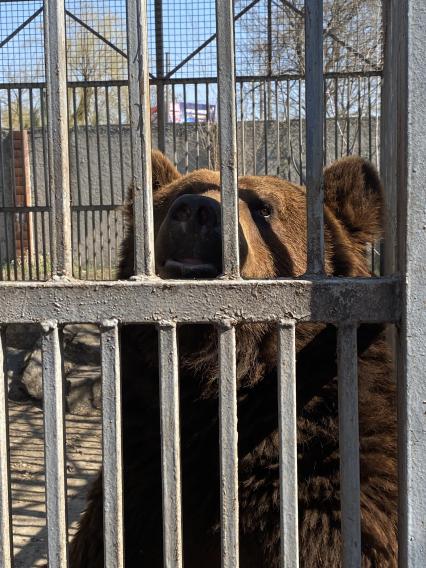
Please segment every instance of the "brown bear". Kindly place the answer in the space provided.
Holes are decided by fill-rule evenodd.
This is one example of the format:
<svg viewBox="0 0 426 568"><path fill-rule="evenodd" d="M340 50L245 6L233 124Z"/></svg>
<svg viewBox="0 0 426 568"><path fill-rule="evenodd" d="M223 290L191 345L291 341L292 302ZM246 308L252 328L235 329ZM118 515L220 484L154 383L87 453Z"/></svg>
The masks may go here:
<svg viewBox="0 0 426 568"><path fill-rule="evenodd" d="M296 326L300 566L304 568L325 567L336 568L342 565L339 483L339 461L336 356L336 330L332 325L308 323ZM237 327L237 367L239 454L240 558L241 568L274 568L280 565L279 478L279 450L277 420L277 340L275 326L264 324L242 324ZM211 325L181 325L178 330L180 366L183 539L185 568L220 567L220 509L217 335ZM130 325L122 327L123 432L125 556L126 566L155 568L163 565L158 364L157 334L154 326ZM362 566L382 568L397 566L397 487L395 387L392 377L392 365L382 326L363 324L358 328L359 413L362 535ZM212 278L221 274L221 231L219 173L203 170L181 176L168 160L155 151L153 161L156 264L160 277ZM306 271L306 204L304 188L274 177L243 177L239 179L240 250L243 278L300 277ZM365 249L381 232L382 188L374 167L360 158L347 157L324 170L326 273L337 276L369 276ZM88 506L70 550L71 568L99 568L103 566L102 483L100 474L90 493ZM133 272L133 236L131 222L123 247L120 278L128 278Z"/></svg>

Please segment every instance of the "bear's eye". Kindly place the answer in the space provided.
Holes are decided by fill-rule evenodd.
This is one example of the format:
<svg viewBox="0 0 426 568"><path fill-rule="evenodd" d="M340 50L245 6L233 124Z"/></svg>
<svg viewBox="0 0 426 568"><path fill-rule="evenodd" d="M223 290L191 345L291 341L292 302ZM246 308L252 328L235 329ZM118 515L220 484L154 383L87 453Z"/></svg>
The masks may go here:
<svg viewBox="0 0 426 568"><path fill-rule="evenodd" d="M271 216L272 212L272 207L269 205L265 203L260 203L256 208L256 213L265 219L267 219Z"/></svg>

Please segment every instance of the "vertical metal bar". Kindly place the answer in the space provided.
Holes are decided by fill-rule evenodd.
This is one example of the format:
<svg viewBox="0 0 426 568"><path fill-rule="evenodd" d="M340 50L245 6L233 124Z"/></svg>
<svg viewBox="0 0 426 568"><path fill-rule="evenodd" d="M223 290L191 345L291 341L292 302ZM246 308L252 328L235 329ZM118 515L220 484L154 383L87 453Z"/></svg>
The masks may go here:
<svg viewBox="0 0 426 568"><path fill-rule="evenodd" d="M287 165L288 171L287 173L288 177L289 182L292 180L291 171L291 165L292 143L291 132L290 109L290 83L287 78L286 85L286 103L287 125L287 129L288 133L287 142L288 147L287 150Z"/></svg>
<svg viewBox="0 0 426 568"><path fill-rule="evenodd" d="M244 82L240 82L240 121L241 143L241 175L246 175L246 159L245 152L246 154L245 145L245 124L244 101Z"/></svg>
<svg viewBox="0 0 426 568"><path fill-rule="evenodd" d="M102 207L104 202L104 196L103 173L101 154L101 147L99 125L100 120L99 111L99 104L98 87L94 86L95 117L96 139L97 151L98 173L99 195L99 202ZM100 251L100 259L101 279L104 280L104 237L102 213L102 208L99 208L99 229ZM94 239L97 231L96 224L96 213L94 210L92 219L94 224L93 231ZM98 277L95 274L95 279Z"/></svg>
<svg viewBox="0 0 426 568"><path fill-rule="evenodd" d="M188 134L187 111L187 103L186 86L186 82L183 85L183 95L184 117L184 131L185 153L185 173L188 173L189 169L189 151Z"/></svg>
<svg viewBox="0 0 426 568"><path fill-rule="evenodd" d="M210 83L206 82L206 96L207 118L207 122L206 126L207 130L207 162L208 166L207 166L210 170L211 166L211 143L210 120L210 114L209 91L209 84Z"/></svg>
<svg viewBox="0 0 426 568"><path fill-rule="evenodd" d="M256 135L256 117L255 94L255 85L252 81L252 121L253 119L252 126L252 140L253 162L253 175L257 175L257 158Z"/></svg>
<svg viewBox="0 0 426 568"><path fill-rule="evenodd" d="M16 194L15 163L15 151L13 141L13 123L12 110L11 91L9 88L8 93L8 107L9 129L9 139L11 156L12 182L12 204L16 209ZM13 231L12 232L12 251L14 263L13 262L14 279L18 281L17 260L16 234L15 221L15 213L10 214Z"/></svg>
<svg viewBox="0 0 426 568"><path fill-rule="evenodd" d="M196 150L196 169L199 169L199 135L199 130L198 109L198 84L196 83L194 84L195 106L195 134L196 142L195 140Z"/></svg>
<svg viewBox="0 0 426 568"><path fill-rule="evenodd" d="M61 349L57 322L53 321L42 322L43 335L42 340L43 394L44 416L46 488L46 500L48 535L48 552L49 568L67 568L67 510L65 460L64 401Z"/></svg>
<svg viewBox="0 0 426 568"><path fill-rule="evenodd" d="M400 512L399 523L399 565L408 568L416 568L424 563L426 547L426 485L425 481L426 461L426 385L425 378L426 356L424 336L426 325L425 299L426 295L426 187L424 182L426 174L424 151L426 136L426 118L424 110L424 94L426 90L426 15L425 4L420 0L405 0L391 3L398 32L394 32L396 81L392 86L397 97L397 175L396 186L398 190L398 260L397 269L402 275L402 318L399 336L398 368L399 438L400 473L399 478Z"/></svg>
<svg viewBox="0 0 426 568"><path fill-rule="evenodd" d="M219 113L220 164L221 190L223 269L224 275L231 278L239 277L239 249L238 226L237 160L235 85L234 23L234 3L230 0L216 0L217 52L218 95Z"/></svg>
<svg viewBox="0 0 426 568"><path fill-rule="evenodd" d="M307 270L308 274L322 274L324 270L324 224L322 175L324 116L323 75L323 0L305 0L305 52L306 82L305 86L306 106L306 174L307 196L308 234L308 249Z"/></svg>
<svg viewBox="0 0 426 568"><path fill-rule="evenodd" d="M0 325L0 565L4 568L11 568L13 555L12 532L12 528L10 479L9 474L10 470L9 451L9 436L8 413L7 395L8 391L6 365L6 347L4 330Z"/></svg>
<svg viewBox="0 0 426 568"><path fill-rule="evenodd" d="M281 531L281 568L293 568L298 566L299 559L298 542L298 491L297 468L297 435L296 412L296 363L295 340L295 325L293 321L281 321L278 326L278 336L279 356L278 379L279 424L280 446L280 509Z"/></svg>
<svg viewBox="0 0 426 568"><path fill-rule="evenodd" d="M105 565L109 568L122 568L124 564L123 529L123 494L122 461L121 410L121 390L119 340L118 320L108 320L101 323L102 397L102 433L103 455L103 500L104 522L104 553Z"/></svg>
<svg viewBox="0 0 426 568"><path fill-rule="evenodd" d="M182 547L181 479L180 440L178 365L178 357L176 331L176 325L172 323L161 323L159 329L159 355L160 377L161 430L162 464L163 525L163 537L164 565L168 568L179 568L183 567Z"/></svg>
<svg viewBox="0 0 426 568"><path fill-rule="evenodd" d="M238 495L238 444L237 421L237 393L236 360L236 339L235 328L228 322L224 322L219 330L219 364L220 368L219 389L220 435L221 518L222 522L222 568L239 568L239 518Z"/></svg>
<svg viewBox="0 0 426 568"><path fill-rule="evenodd" d="M72 276L72 268L71 224L68 149L68 126L65 28L64 0L50 0L44 3L45 50L46 70L46 81L48 112L48 124L49 186L52 208L52 231L51 238L54 244L52 261L53 273L59 276Z"/></svg>
<svg viewBox="0 0 426 568"><path fill-rule="evenodd" d="M73 125L74 133L75 154L76 172L77 194L78 204L81 205L82 203L81 180L80 171L80 160L78 128L77 111L76 87L72 87L72 92ZM81 250L81 212L76 210L77 222L77 249L78 271L78 278L82 279L81 262L81 257L82 259Z"/></svg>
<svg viewBox="0 0 426 568"><path fill-rule="evenodd" d="M338 98L338 79L339 78L335 77L334 82L334 96L335 118L334 127L335 149L335 159L336 161L339 157L338 144L339 122Z"/></svg>
<svg viewBox="0 0 426 568"><path fill-rule="evenodd" d="M263 82L263 88L262 92L263 96L263 105L264 139L264 158L265 162L264 171L265 175L268 175L269 171L268 164L269 159L268 152L268 140L269 120L269 116L268 109L270 109L270 102L269 98L270 92L270 84L268 79L268 90L266 87L266 81Z"/></svg>
<svg viewBox="0 0 426 568"><path fill-rule="evenodd" d="M298 163L299 171L299 182L301 185L304 183L303 174L303 134L302 111L302 80L298 78L298 137L299 159ZM306 111L305 113L305 122L306 124ZM306 131L307 126L305 123L305 129ZM305 94L306 92L306 84L305 86Z"/></svg>
<svg viewBox="0 0 426 568"><path fill-rule="evenodd" d="M172 87L172 113L173 123L172 127L173 139L173 161L175 166L177 166L177 152L176 131L176 111L175 106L176 102L175 89L175 85L173 82Z"/></svg>
<svg viewBox="0 0 426 568"><path fill-rule="evenodd" d="M369 161L372 161L372 114L371 93L371 77L368 77L367 83L368 87L368 129L369 151Z"/></svg>
<svg viewBox="0 0 426 568"><path fill-rule="evenodd" d="M277 79L275 82L275 106L276 128L276 137L277 135L276 142L277 148L276 153L277 151L276 166L276 175L280 177L281 167L281 151L280 128L279 105L279 85Z"/></svg>
<svg viewBox="0 0 426 568"><path fill-rule="evenodd" d="M133 210L134 220L134 268L136 276L146 276L151 277L155 275L153 215L150 110L150 100L147 17L146 0L126 0L127 8L128 43L129 108L131 131L132 159Z"/></svg>
<svg viewBox="0 0 426 568"><path fill-rule="evenodd" d="M40 99L42 134L42 148L43 166L45 195L44 196L45 204L49 206L49 212L46 214L42 213L42 243L44 267L44 279L47 279L48 275L47 262L47 240L46 235L49 235L49 246L51 258L53 255L53 242L51 236L52 229L51 216L52 216L51 207L51 197L49 194L49 176L47 148L48 144L47 130L46 125L47 117L45 101L45 91L41 88L39 93ZM49 276L52 276L52 269L50 269Z"/></svg>
<svg viewBox="0 0 426 568"><path fill-rule="evenodd" d="M35 153L34 128L35 130L34 118L33 89L29 88L29 100L30 122L30 136L32 160L32 175L34 202L35 207L39 205L38 195L37 164ZM39 214L35 211L34 216L30 213L28 217L28 222L31 223L34 217L34 232L35 234L34 241L35 267L36 271L36 280L40 280L40 269L39 246L38 240L39 236L38 223Z"/></svg>
<svg viewBox="0 0 426 568"><path fill-rule="evenodd" d="M358 383L357 360L357 328L355 324L341 324L338 330L337 354L338 364L338 396L339 430L341 505L341 518L343 553L343 567L348 568L359 568L361 564L361 532L360 499L359 431L358 418Z"/></svg>
<svg viewBox="0 0 426 568"><path fill-rule="evenodd" d="M328 140L327 117L327 99L328 87L328 83L326 79L324 79L324 135L324 141L323 154L324 158L323 162L324 166L327 164L328 154Z"/></svg>
<svg viewBox="0 0 426 568"><path fill-rule="evenodd" d="M157 117L158 139L158 149L165 154L166 146L166 131L165 122L166 118L165 99L164 68L164 45L163 22L163 0L154 0L155 34L156 69L157 87Z"/></svg>

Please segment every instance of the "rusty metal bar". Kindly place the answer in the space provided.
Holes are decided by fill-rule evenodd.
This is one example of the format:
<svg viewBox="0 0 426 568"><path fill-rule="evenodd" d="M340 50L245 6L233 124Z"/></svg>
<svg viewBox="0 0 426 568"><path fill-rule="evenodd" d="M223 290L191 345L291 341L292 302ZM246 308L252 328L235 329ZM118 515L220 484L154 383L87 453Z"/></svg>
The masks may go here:
<svg viewBox="0 0 426 568"><path fill-rule="evenodd" d="M219 365L220 369L219 382L219 412L220 434L220 467L221 489L221 518L222 540L222 568L239 568L239 518L238 495L238 443L237 420L237 387L236 364L236 339L235 328L230 322L221 322L219 330Z"/></svg>
<svg viewBox="0 0 426 568"><path fill-rule="evenodd" d="M128 52L129 108L131 135L132 157L133 214L134 222L134 266L135 276L155 277L153 209L152 194L151 149L150 102L148 46L147 15L146 0L127 0L127 8Z"/></svg>
<svg viewBox="0 0 426 568"><path fill-rule="evenodd" d="M24 323L41 321L46 317L56 318L60 323L87 322L99 323L113 314L120 322L139 323L173 319L182 322L215 322L227 317L241 321L275 321L288 318L301 321L339 322L349 320L364 322L397 322L400 316L399 279L395 277L379 278L335 278L304 280L283 279L279 280L245 280L236 282L221 280L201 281L101 282L60 283L55 281L38 283L26 282L0 282L0 296L2 300L2 319L4 323Z"/></svg>
<svg viewBox="0 0 426 568"><path fill-rule="evenodd" d="M323 161L324 103L323 48L323 0L305 0L305 51L306 85L306 172L307 198L308 248L307 274L322 274L324 270L324 232L322 175Z"/></svg>
<svg viewBox="0 0 426 568"><path fill-rule="evenodd" d="M118 321L114 320L103 320L101 327L102 411L103 476L104 528L104 551L105 565L111 568L122 568L124 564L123 521L123 499L121 417L121 392L119 338Z"/></svg>
<svg viewBox="0 0 426 568"><path fill-rule="evenodd" d="M338 330L337 348L338 368L338 396L339 428L341 519L343 554L343 568L359 568L361 564L361 528L360 505L360 473L359 450L358 399L357 346L357 324L342 324Z"/></svg>
<svg viewBox="0 0 426 568"><path fill-rule="evenodd" d="M164 565L169 568L179 568L183 567L182 541L181 479L180 440L179 399L178 370L178 356L176 332L176 323L161 323L159 329L160 394L161 410L162 470L163 512L163 537Z"/></svg>
<svg viewBox="0 0 426 568"><path fill-rule="evenodd" d="M298 540L298 490L297 467L297 435L296 412L296 363L295 340L295 322L283 320L278 325L278 337L279 355L278 378L279 425L280 443L280 509L281 531L281 568L292 568L298 566L299 561Z"/></svg>
<svg viewBox="0 0 426 568"><path fill-rule="evenodd" d="M61 348L57 321L43 321L42 326L42 355L44 423L46 486L46 499L48 538L48 554L49 568L67 568L67 510L66 487L65 458L64 396Z"/></svg>
<svg viewBox="0 0 426 568"><path fill-rule="evenodd" d="M63 0L50 0L44 3L44 19L47 103L48 109L48 153L50 202L52 207L51 218L52 233L51 238L53 242L52 253L52 264L53 274L60 276L72 276L72 254L69 165L68 140L67 80L66 73L65 17Z"/></svg>
<svg viewBox="0 0 426 568"><path fill-rule="evenodd" d="M239 260L237 170L236 100L235 87L234 16L233 10L234 4L231 0L216 0L217 51L218 93L219 120L220 161L222 226L223 269L224 276L231 278L238 278L240 273Z"/></svg>
<svg viewBox="0 0 426 568"><path fill-rule="evenodd" d="M8 390L6 366L6 349L4 328L0 327L0 565L4 568L12 568L13 550L12 519L11 512L11 497L10 485L9 436L8 413Z"/></svg>

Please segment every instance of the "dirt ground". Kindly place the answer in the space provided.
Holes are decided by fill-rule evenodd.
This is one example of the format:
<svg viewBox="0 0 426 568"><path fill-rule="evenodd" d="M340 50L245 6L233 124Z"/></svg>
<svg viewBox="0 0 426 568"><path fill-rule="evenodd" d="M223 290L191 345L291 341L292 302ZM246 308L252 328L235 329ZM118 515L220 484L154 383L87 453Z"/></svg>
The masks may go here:
<svg viewBox="0 0 426 568"><path fill-rule="evenodd" d="M15 568L27 568L47 566L47 533L45 509L43 430L43 412L32 403L13 402L9 401L11 479L13 524L14 564ZM84 507L87 490L101 463L101 426L99 416L86 416L66 415L66 436L69 538L75 533L79 517Z"/></svg>

